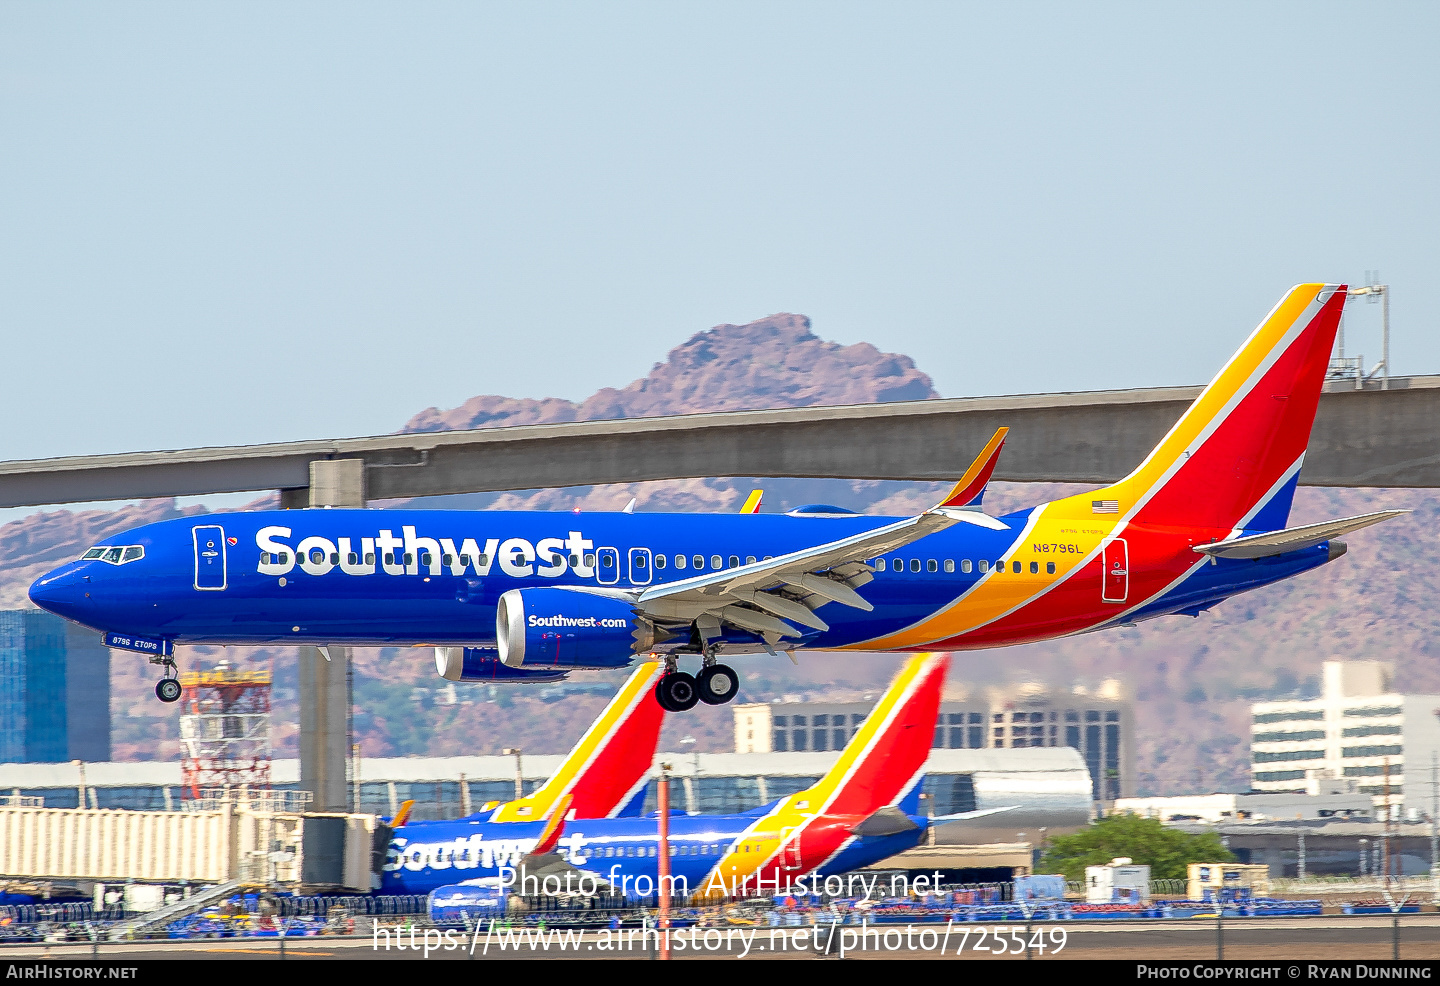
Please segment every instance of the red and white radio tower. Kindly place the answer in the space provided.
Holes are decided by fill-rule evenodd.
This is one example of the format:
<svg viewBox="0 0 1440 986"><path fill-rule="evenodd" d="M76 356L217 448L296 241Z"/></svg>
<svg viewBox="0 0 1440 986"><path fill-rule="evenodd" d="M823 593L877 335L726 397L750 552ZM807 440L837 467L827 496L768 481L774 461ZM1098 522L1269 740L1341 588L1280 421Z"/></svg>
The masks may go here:
<svg viewBox="0 0 1440 986"><path fill-rule="evenodd" d="M201 793L208 789L239 789L243 786L256 793L271 790L270 712L272 675L269 670L238 670L223 660L212 670L183 673L179 679L184 690L180 730L183 751L182 772L182 800L197 800L206 796Z"/></svg>

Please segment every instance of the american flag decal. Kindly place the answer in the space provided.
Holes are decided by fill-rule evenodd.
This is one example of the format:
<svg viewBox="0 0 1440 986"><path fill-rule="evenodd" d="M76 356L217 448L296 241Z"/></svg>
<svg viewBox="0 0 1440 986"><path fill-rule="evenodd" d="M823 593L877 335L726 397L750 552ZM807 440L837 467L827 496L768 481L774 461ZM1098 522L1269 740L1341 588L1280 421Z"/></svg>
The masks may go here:
<svg viewBox="0 0 1440 986"><path fill-rule="evenodd" d="M1118 500L1097 500L1092 502L1092 513L1097 514L1113 514L1118 513Z"/></svg>

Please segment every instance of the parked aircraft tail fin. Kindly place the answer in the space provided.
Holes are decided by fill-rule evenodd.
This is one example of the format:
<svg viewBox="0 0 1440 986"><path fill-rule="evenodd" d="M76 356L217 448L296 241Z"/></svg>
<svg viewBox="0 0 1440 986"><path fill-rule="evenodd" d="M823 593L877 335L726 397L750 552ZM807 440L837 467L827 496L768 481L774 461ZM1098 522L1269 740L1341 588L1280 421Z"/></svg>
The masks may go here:
<svg viewBox="0 0 1440 986"><path fill-rule="evenodd" d="M812 811L835 815L868 816L881 807L915 801L925 764L931 750L943 686L949 663L948 654L925 654L910 658L839 756L833 768L809 790Z"/></svg>
<svg viewBox="0 0 1440 986"><path fill-rule="evenodd" d="M664 664L653 662L638 667L573 748L556 772L539 788L526 797L500 805L489 820L494 821L527 821L545 817L562 797L571 797L569 808L576 819L616 817L626 810L646 784L654 756L664 715L654 695L654 686Z"/></svg>
<svg viewBox="0 0 1440 986"><path fill-rule="evenodd" d="M1071 499L1087 512L1119 514L1124 520L1227 529L1276 530L1285 526L1326 374L1346 294L1345 285L1312 283L1295 286L1285 295L1144 461L1127 477L1110 487Z"/></svg>

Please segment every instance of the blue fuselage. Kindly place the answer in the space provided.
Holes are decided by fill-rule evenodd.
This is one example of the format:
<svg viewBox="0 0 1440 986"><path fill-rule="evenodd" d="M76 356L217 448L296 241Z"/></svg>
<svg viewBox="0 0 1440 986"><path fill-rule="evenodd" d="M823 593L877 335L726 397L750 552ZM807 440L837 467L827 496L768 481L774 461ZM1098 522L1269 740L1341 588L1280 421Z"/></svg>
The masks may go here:
<svg viewBox="0 0 1440 986"><path fill-rule="evenodd" d="M495 645L497 599L510 588L576 586L633 589L704 574L840 539L898 519L870 516L729 515L307 509L226 514L161 521L110 538L108 556L67 563L36 582L30 592L35 604L90 627L184 644ZM859 589L873 611L832 604L821 609L830 629L806 631L794 644L815 650L861 645L916 624L965 596L981 579L1044 580L1043 563L996 567L1022 536L1029 510L1003 518L1011 529L999 531L963 524L932 534L884 559L885 567ZM1204 608L1230 595L1286 578L1327 561L1327 546L1323 545L1266 559L1205 564L1158 597L1109 607L1117 623ZM758 638L727 626L725 639L732 650L752 647ZM652 649L686 649L688 637ZM1092 591L1099 606L1099 579Z"/></svg>
<svg viewBox="0 0 1440 986"><path fill-rule="evenodd" d="M652 897L658 880L658 821L654 818L576 820L567 822L555 853L576 870L567 888L564 874L546 884L534 859L526 860L543 828L543 822L490 823L477 816L453 822L413 822L395 831L383 870L381 894L426 894L443 885L504 882L512 892L541 894L581 890L574 880L581 874L592 878L583 890L594 894L597 881L628 897ZM736 878L723 863L744 849L743 837L763 813L764 809L741 815L670 816L670 872L678 892L684 894L718 890L721 881L728 896L754 895L769 890L778 871L782 885L806 876L845 873L877 862L917 845L927 830L925 817L909 816L918 828L897 834L874 837L853 836L827 860L796 859L762 871L766 884L759 885L753 872Z"/></svg>

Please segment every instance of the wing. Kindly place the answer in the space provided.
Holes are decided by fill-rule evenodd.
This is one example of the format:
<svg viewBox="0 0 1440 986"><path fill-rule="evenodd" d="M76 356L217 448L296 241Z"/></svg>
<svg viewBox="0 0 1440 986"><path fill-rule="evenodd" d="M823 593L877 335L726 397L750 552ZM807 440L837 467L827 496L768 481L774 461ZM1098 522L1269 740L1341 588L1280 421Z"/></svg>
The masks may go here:
<svg viewBox="0 0 1440 986"><path fill-rule="evenodd" d="M1392 518L1410 512L1409 510L1386 510L1363 515L1278 531L1230 539L1208 544L1193 546L1195 552L1221 558L1256 559L1315 546L1336 537Z"/></svg>
<svg viewBox="0 0 1440 986"><path fill-rule="evenodd" d="M1008 530L1008 525L983 513L977 506L1001 450L1007 429L1001 428L944 501L921 514L859 534L743 566L650 587L637 596L636 611L657 624L695 624L703 638L717 636L723 623L760 635L769 647L781 638L804 636L794 623L819 631L829 627L813 610L832 602L869 612L874 607L855 591L874 578L867 560L899 548L962 522L997 530Z"/></svg>

